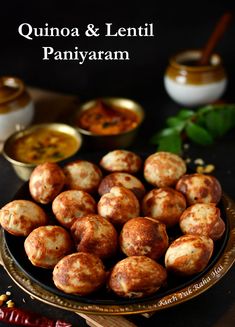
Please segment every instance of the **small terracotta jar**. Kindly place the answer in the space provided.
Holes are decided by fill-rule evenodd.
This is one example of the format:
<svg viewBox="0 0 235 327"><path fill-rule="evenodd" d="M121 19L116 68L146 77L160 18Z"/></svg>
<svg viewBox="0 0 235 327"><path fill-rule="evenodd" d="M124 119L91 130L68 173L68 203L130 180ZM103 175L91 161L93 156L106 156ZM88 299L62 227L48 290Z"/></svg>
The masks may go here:
<svg viewBox="0 0 235 327"><path fill-rule="evenodd" d="M166 70L164 77L164 82L165 88L169 96L176 102L184 106L195 106L209 104L219 99L222 95L226 88L227 83L227 79L221 58L218 54L213 54L208 65L199 66L198 62L201 57L202 52L199 50L187 50L172 57Z"/></svg>
<svg viewBox="0 0 235 327"><path fill-rule="evenodd" d="M34 104L25 88L24 83L20 79L13 77L0 77L0 141L6 140L9 136L11 134L17 130L25 127L30 124L33 118L34 112Z"/></svg>

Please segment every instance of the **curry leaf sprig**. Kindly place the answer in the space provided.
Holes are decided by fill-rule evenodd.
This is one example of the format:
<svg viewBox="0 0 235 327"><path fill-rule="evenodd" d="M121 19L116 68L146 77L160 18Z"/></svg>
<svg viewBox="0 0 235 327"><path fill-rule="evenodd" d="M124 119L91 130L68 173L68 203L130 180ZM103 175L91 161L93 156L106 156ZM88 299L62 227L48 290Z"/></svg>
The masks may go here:
<svg viewBox="0 0 235 327"><path fill-rule="evenodd" d="M176 116L170 116L166 121L166 127L154 135L151 140L151 143L158 145L158 151L167 151L179 154L182 152L182 147L183 139L187 138L195 143L202 145L209 145L213 143L215 139L223 136L231 129L235 126L235 104L225 104L221 105L209 105L201 107L194 111L189 109L181 109Z"/></svg>

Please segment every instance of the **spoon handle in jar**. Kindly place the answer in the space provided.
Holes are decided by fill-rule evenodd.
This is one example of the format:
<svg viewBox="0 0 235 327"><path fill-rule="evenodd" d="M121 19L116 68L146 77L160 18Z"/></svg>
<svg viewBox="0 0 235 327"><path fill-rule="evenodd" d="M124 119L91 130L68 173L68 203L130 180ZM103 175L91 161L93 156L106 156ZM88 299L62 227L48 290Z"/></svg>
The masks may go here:
<svg viewBox="0 0 235 327"><path fill-rule="evenodd" d="M198 64L200 65L204 65L208 64L210 57L215 47L219 40L223 35L228 26L232 19L232 13L230 12L226 12L220 19L217 24L206 45L202 53L201 59L200 59Z"/></svg>

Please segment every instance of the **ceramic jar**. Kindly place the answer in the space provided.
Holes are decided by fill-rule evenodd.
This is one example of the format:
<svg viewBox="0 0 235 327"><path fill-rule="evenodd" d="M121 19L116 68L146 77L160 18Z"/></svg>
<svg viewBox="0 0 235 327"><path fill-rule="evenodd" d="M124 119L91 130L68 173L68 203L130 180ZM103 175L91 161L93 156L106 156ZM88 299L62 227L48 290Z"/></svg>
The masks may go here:
<svg viewBox="0 0 235 327"><path fill-rule="evenodd" d="M201 66L197 65L202 53L200 50L187 50L172 57L166 70L164 77L164 82L165 88L169 96L177 103L184 106L197 106L211 103L219 99L222 95L226 88L227 83L227 79L221 58L218 54L213 54L208 65Z"/></svg>
<svg viewBox="0 0 235 327"><path fill-rule="evenodd" d="M33 102L25 88L24 83L20 79L13 77L0 77L0 141L6 140L10 135L18 129L22 129L31 123L34 113L34 106Z"/></svg>

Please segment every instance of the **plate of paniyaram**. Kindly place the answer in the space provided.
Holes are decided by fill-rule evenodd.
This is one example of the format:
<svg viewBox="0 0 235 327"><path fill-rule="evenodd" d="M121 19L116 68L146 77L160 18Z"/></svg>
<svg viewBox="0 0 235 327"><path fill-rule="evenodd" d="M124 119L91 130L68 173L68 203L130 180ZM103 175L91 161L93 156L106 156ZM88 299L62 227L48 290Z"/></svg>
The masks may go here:
<svg viewBox="0 0 235 327"><path fill-rule="evenodd" d="M232 265L235 259L235 206L232 200L222 192L221 185L217 178L209 174L189 173L184 161L180 156L167 152L157 152L150 155L142 155L130 151L118 149L104 154L91 154L67 163L63 167L49 162L38 165L33 171L28 182L23 185L12 200L1 208L0 217L1 225L4 231L2 256L5 267L14 281L27 292L44 302L73 311L115 315L140 313L160 310L179 304L192 298L207 290L222 278Z"/></svg>

